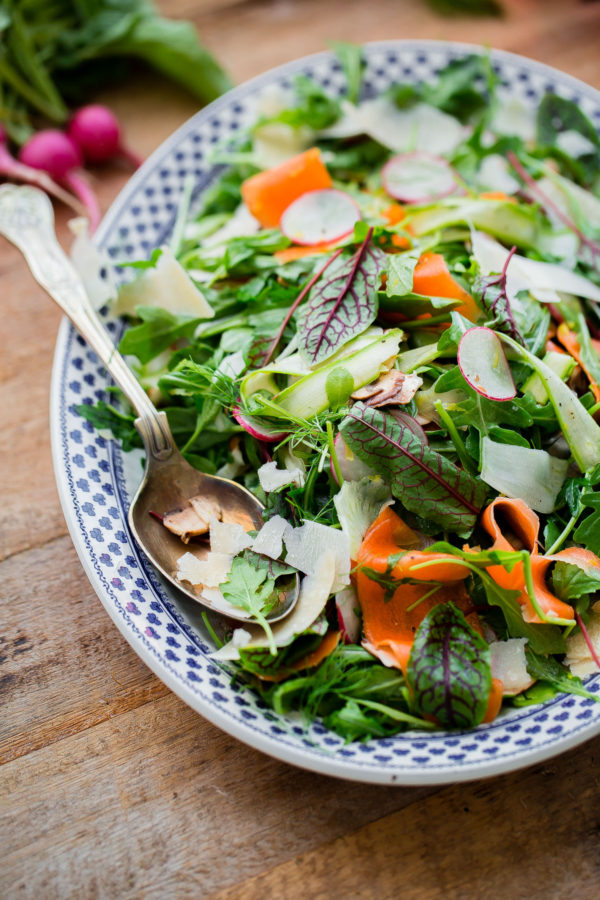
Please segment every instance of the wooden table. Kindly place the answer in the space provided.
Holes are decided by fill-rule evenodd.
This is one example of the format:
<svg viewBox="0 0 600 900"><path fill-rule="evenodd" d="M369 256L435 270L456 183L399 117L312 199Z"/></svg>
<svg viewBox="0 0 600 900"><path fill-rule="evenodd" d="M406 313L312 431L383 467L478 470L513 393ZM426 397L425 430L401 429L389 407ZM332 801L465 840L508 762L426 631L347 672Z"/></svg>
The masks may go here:
<svg viewBox="0 0 600 900"><path fill-rule="evenodd" d="M2 829L0 833L0 897L5 898L213 898L431 898L597 898L600 893L599 738L551 762L512 775L441 789L401 789L346 783L301 771L262 755L215 729L173 695L141 662L109 620L86 579L67 532L56 493L49 446L48 399L50 373L59 313L32 281L16 251L3 242L0 252L3 318L0 362L1 458L0 565L0 685L3 703L0 726ZM164 0L165 12L194 19L203 37L239 81L292 58L322 48L327 40L423 37L485 42L540 59L600 87L600 4L560 0L505 0L506 19L440 19L420 0L281 0L261 3L238 0ZM130 144L147 154L195 109L195 103L182 92L147 75L106 96L125 121ZM116 167L97 172L97 189L105 209L126 181L127 172ZM60 233L66 238L66 215L59 211Z"/></svg>

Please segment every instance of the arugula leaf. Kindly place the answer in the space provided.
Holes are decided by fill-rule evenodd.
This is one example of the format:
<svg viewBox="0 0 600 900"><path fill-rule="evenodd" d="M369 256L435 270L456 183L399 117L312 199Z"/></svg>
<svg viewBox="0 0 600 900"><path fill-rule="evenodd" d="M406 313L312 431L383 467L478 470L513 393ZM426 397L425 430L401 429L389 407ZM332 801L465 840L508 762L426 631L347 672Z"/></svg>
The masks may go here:
<svg viewBox="0 0 600 900"><path fill-rule="evenodd" d="M142 364L146 364L180 338L192 336L196 327L204 319L189 316L175 315L159 307L150 307L138 306L135 311L143 323L126 330L119 344L118 349L122 354L136 356Z"/></svg>
<svg viewBox="0 0 600 900"><path fill-rule="evenodd" d="M555 565L552 574L553 589L559 598L567 602L574 599L578 599L585 595L600 591L600 577L587 573L581 567L558 560Z"/></svg>
<svg viewBox="0 0 600 900"><path fill-rule="evenodd" d="M597 555L600 555L600 508L595 508L593 512L583 519L573 534L573 539L580 544ZM582 494L582 505L585 507L590 506L592 498L587 494ZM599 498L597 494L594 503Z"/></svg>
<svg viewBox="0 0 600 900"><path fill-rule="evenodd" d="M409 726L427 729L434 727L431 723L418 719L410 713L408 692L401 672L384 666L369 653L358 646L341 644L316 669L305 675L295 674L284 682L271 687L261 686L261 694L277 713L284 714L293 709L299 709L307 720L311 721L321 715L325 725L348 741L367 740L373 737L398 733Z"/></svg>
<svg viewBox="0 0 600 900"><path fill-rule="evenodd" d="M556 696L559 690L550 683L546 681L540 680L524 691L514 697L506 698L511 705L520 708L532 705L537 705L545 702Z"/></svg>
<svg viewBox="0 0 600 900"><path fill-rule="evenodd" d="M479 572L478 574L484 589L489 604L500 608L506 621L510 637L527 637L529 647L542 654L562 653L566 651L565 639L559 627L553 625L529 623L524 621L521 607L518 601L521 592L506 589L499 586L487 573Z"/></svg>
<svg viewBox="0 0 600 900"><path fill-rule="evenodd" d="M417 629L406 672L407 682L412 690L415 707L422 715L432 716L440 723L452 728L468 728L479 724L485 715L492 683L489 646L485 640L470 626L462 612L451 602L438 604L425 617Z"/></svg>
<svg viewBox="0 0 600 900"><path fill-rule="evenodd" d="M400 296L390 296L384 291L378 291L378 303L380 310L400 313L408 319L414 319L428 313L432 316L443 316L444 320L450 319L451 313L454 307L459 305L461 301L443 297L427 296L410 292ZM421 326L425 323L419 322L402 322L402 327ZM442 319L436 318L434 322L428 324L435 324ZM447 332L443 331L442 337Z"/></svg>
<svg viewBox="0 0 600 900"><path fill-rule="evenodd" d="M570 693L600 702L600 696L585 689L580 678L572 675L559 661L552 657L536 653L527 645L525 649L527 671L532 677L551 685L557 692Z"/></svg>
<svg viewBox="0 0 600 900"><path fill-rule="evenodd" d="M363 54L363 50L362 46L346 41L332 41L331 46L335 53L344 71L347 85L346 95L349 101L355 104L359 101L361 89L362 75L366 65Z"/></svg>
<svg viewBox="0 0 600 900"><path fill-rule="evenodd" d="M463 564L475 574L478 580L474 584L471 594L479 603L483 603L483 593L488 604L501 610L505 620L509 637L526 637L530 647L540 653L545 654L566 652L565 638L559 627L553 625L530 623L524 621L521 607L519 603L520 591L506 589L497 584L484 569L493 565L502 565L509 573L522 556L520 551L500 551L491 549L477 552L463 551L446 541L439 541L429 547L430 552L437 552L451 554L463 560Z"/></svg>
<svg viewBox="0 0 600 900"><path fill-rule="evenodd" d="M254 618L264 629L268 639L270 652L274 657L277 652L272 632L266 616L278 602L278 595L274 592L275 584L274 578L268 578L268 572L266 568L257 569L249 560L237 556L233 561L227 580L219 585L224 598L234 606L251 614Z"/></svg>
<svg viewBox="0 0 600 900"><path fill-rule="evenodd" d="M283 576L291 575L295 575L297 570L292 566L285 563L279 560L275 560L246 548L241 555L254 568L258 571L265 571L269 579L276 581Z"/></svg>
<svg viewBox="0 0 600 900"><path fill-rule="evenodd" d="M414 271L419 259L420 255L419 251L410 251L407 253L391 255L388 258L386 289L386 295L389 297L406 295L413 291L413 279Z"/></svg>
<svg viewBox="0 0 600 900"><path fill-rule="evenodd" d="M403 109L420 100L438 108L464 122L471 120L489 108L491 94L494 88L496 80L488 57L480 54L473 54L452 61L440 72L436 82L417 85L407 84L395 85L391 92L397 106ZM463 4L471 7L475 4L481 5L482 0L463 0ZM483 0L489 9L498 7L495 0ZM448 0L434 0L440 4ZM477 81L482 82L481 88L477 87Z"/></svg>
<svg viewBox="0 0 600 900"><path fill-rule="evenodd" d="M578 180L592 181L595 177L600 159L600 138L593 124L577 104L558 95L548 93L543 98L538 107L536 124L538 140L551 155L566 163ZM575 132L583 136L592 146L592 150L579 156L575 161L566 153L559 149L560 135L567 132Z"/></svg>
<svg viewBox="0 0 600 900"><path fill-rule="evenodd" d="M149 258L140 260L130 261L125 260L115 263L115 265L121 268L132 268L140 270L146 270L155 267L163 252L162 247L154 248Z"/></svg>
<svg viewBox="0 0 600 900"><path fill-rule="evenodd" d="M439 74L437 83L425 86L423 100L464 122L471 120L475 115L485 110L489 105L489 94L495 85L495 78L488 55L474 54L450 62ZM479 90L476 86L478 80L483 83Z"/></svg>
<svg viewBox="0 0 600 900"><path fill-rule="evenodd" d="M473 327L473 323L464 317L459 313L453 310L451 313L451 325L442 332L438 341L438 349L446 355L446 352L456 354L459 342L464 333ZM436 390L440 391L454 389L445 387L439 389L436 381ZM462 387L459 378L458 385ZM461 374L459 368L457 373Z"/></svg>
<svg viewBox="0 0 600 900"><path fill-rule="evenodd" d="M266 268L274 268L279 264L273 256L275 252L284 249L290 245L290 240L277 229L266 229L255 235L235 237L228 241L224 254L223 263L227 273L238 276L251 275Z"/></svg>
<svg viewBox="0 0 600 900"><path fill-rule="evenodd" d="M304 75L298 75L294 81L294 89L298 102L296 106L283 110L274 116L260 120L257 124L259 128L263 124L278 122L297 128L307 126L316 131L321 131L334 124L341 115L341 109L339 101L329 96L316 82Z"/></svg>
<svg viewBox="0 0 600 900"><path fill-rule="evenodd" d="M94 406L83 404L75 406L75 411L94 426L99 431L110 430L114 438L120 441L124 452L143 446L140 435L134 425L135 415L123 412L101 400Z"/></svg>
<svg viewBox="0 0 600 900"><path fill-rule="evenodd" d="M391 414L356 402L339 427L346 443L357 456L388 482L393 493L407 509L436 522L442 527L466 536L471 532L478 514L487 496L487 488L481 481L458 467L422 442L405 424L396 420Z"/></svg>
<svg viewBox="0 0 600 900"><path fill-rule="evenodd" d="M385 254L370 244L371 233L370 229L363 243L351 257L340 255L331 264L324 275L313 288L303 309L298 326L298 339L300 352L312 366L327 359L351 339L364 331L374 321L377 311L377 294L381 272L385 263Z"/></svg>

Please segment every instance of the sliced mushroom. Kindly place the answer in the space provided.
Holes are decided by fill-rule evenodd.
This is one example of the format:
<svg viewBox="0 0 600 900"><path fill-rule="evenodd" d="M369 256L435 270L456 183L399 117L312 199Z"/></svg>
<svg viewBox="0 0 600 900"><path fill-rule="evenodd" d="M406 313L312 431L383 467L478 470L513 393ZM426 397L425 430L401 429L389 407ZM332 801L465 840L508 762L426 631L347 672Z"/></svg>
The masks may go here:
<svg viewBox="0 0 600 900"><path fill-rule="evenodd" d="M395 369L393 369L379 377L376 381L357 390L351 395L352 399L364 401L367 406L376 407L395 404L406 404L411 400L424 382L418 375L403 373Z"/></svg>
<svg viewBox="0 0 600 900"><path fill-rule="evenodd" d="M180 537L183 543L187 544L193 538L208 533L211 519L222 520L222 510L215 501L199 496L190 498L186 506L176 508L166 513L163 518L163 525L173 533Z"/></svg>

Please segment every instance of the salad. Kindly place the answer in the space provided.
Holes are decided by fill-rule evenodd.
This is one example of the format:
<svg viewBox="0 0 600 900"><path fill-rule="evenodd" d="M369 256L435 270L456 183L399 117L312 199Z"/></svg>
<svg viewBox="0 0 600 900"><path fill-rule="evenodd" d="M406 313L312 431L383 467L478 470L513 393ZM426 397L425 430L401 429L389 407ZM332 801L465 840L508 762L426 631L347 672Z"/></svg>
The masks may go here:
<svg viewBox="0 0 600 900"><path fill-rule="evenodd" d="M218 634L209 615L204 621L216 645L214 655L279 713L298 710L353 742L412 729L467 729L492 720L506 707L539 703L562 691L600 700L581 680L600 669L600 137L579 107L558 95L545 94L535 113L502 95L488 56L473 55L453 61L432 84L397 84L380 96L363 98L361 48L337 47L348 85L344 97L334 97L304 75L291 89L264 93L255 126L215 154L225 166L195 208L192 183L186 185L169 246L156 248L148 260L123 263L133 277L120 287L112 309L131 320L118 346L155 402L164 409L183 456L201 471L239 481L264 504L264 526L249 534L197 496L184 509L155 511L183 543L176 576L216 609L245 614L247 621ZM109 429L126 451L141 445L132 413L115 401L78 408L98 428ZM297 577L301 588L295 610L275 624L268 617Z"/></svg>

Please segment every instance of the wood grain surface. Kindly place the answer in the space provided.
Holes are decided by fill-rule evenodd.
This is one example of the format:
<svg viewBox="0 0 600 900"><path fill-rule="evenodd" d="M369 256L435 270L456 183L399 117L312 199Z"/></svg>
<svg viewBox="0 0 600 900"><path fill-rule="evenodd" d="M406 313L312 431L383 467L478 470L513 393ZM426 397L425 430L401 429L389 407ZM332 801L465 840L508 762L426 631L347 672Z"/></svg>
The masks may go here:
<svg viewBox="0 0 600 900"><path fill-rule="evenodd" d="M308 773L270 759L218 731L182 703L142 664L109 620L86 579L69 538L54 485L49 442L49 384L59 313L32 281L15 249L0 245L2 321L0 363L0 701L0 897L45 900L112 898L248 898L438 898L570 898L596 900L600 895L600 738L545 764L509 776L441 789L400 789L346 783ZM329 39L434 38L486 43L540 59L600 87L600 3L571 0L506 0L504 19L441 19L421 0L279 0L270 3L235 0L162 0L165 14L194 19L204 40L239 82L283 61L323 48ZM143 72L104 96L124 120L130 144L146 155L196 109L193 99L155 76ZM102 206L106 209L129 175L116 165L93 173ZM68 243L65 211L58 210L59 234Z"/></svg>

